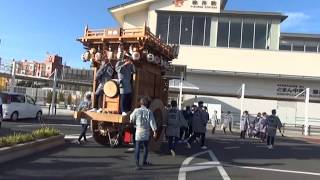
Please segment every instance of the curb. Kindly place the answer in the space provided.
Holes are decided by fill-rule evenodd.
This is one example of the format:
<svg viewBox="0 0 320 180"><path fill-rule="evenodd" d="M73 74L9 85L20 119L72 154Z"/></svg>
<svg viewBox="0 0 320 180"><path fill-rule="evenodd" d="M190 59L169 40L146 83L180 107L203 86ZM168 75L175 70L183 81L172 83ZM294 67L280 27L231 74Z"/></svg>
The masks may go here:
<svg viewBox="0 0 320 180"><path fill-rule="evenodd" d="M10 161L27 156L44 151L51 148L57 147L61 145L65 144L64 135L60 135L52 137L51 137L44 139L39 139L35 141L25 143L16 145L10 147L6 147L0 148L0 164L6 162Z"/></svg>

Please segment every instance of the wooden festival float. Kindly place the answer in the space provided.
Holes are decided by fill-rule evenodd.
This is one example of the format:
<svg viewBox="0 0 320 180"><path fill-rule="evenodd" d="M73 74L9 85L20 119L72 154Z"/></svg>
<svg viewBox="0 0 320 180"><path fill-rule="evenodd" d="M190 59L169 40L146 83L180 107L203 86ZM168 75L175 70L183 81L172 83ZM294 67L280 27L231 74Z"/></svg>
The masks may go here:
<svg viewBox="0 0 320 180"><path fill-rule="evenodd" d="M130 52L133 58L133 62L136 68L136 73L133 78L133 87L131 113L138 105L139 96L145 96L150 98L150 108L154 113L158 129L157 131L158 137L151 140L151 146L155 149L159 145L158 141L163 135L163 128L166 123L165 107L168 99L169 79L166 78L166 72L172 70L171 63L173 59L177 58L179 47L165 44L157 37L151 33L148 27L144 26L139 28L123 29L124 28L95 30L85 27L84 36L78 39L84 46L86 51L82 56L83 61L91 61L95 76L97 70L100 66L102 60L109 59L115 67L116 62L122 59L124 52ZM117 74L115 73L113 79L105 84L104 89L102 113L88 111L75 113L76 120L82 117L90 119L93 135L96 142L113 147L132 143L132 135L130 129L129 119L130 113L124 117L120 113L120 101ZM97 85L94 78L93 88L93 92L95 92ZM98 100L93 97L93 103Z"/></svg>

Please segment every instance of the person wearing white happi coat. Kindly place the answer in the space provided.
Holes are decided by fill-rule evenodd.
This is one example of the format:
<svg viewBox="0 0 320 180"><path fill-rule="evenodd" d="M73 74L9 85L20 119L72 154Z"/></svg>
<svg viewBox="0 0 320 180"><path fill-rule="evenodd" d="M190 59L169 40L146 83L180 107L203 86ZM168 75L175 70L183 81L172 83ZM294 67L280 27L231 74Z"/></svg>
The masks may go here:
<svg viewBox="0 0 320 180"><path fill-rule="evenodd" d="M257 116L254 121L254 137L259 137L260 135L260 123L259 125L260 120L262 117L260 111L257 115Z"/></svg>
<svg viewBox="0 0 320 180"><path fill-rule="evenodd" d="M216 127L218 123L217 111L215 109L214 113L211 118L211 123L213 128L212 129L212 134L216 133L215 132Z"/></svg>
<svg viewBox="0 0 320 180"><path fill-rule="evenodd" d="M141 98L140 101L140 108L136 108L132 113L130 116L130 123L132 123L136 126L135 139L135 152L136 168L137 170L141 169L141 167L139 163L140 157L140 148L142 144L144 147L143 163L141 165L146 166L152 164L147 161L148 155L148 144L150 136L150 130L154 131L153 132L153 137L156 137L157 132L156 134L157 127L153 112L146 107L148 102L146 98Z"/></svg>
<svg viewBox="0 0 320 180"><path fill-rule="evenodd" d="M230 111L228 111L226 115L225 113L223 116L223 121L222 128L225 134L226 134L226 130L229 126L229 130L232 135L232 132L233 134L232 129L233 116Z"/></svg>
<svg viewBox="0 0 320 180"><path fill-rule="evenodd" d="M240 120L240 132L241 130L240 137L241 139L245 139L245 135L248 127L249 119L249 115L248 111L244 111L244 112Z"/></svg>
<svg viewBox="0 0 320 180"><path fill-rule="evenodd" d="M266 138L267 122L267 114L268 113L264 112L263 111L262 116L259 121L259 132L261 141L264 142Z"/></svg>

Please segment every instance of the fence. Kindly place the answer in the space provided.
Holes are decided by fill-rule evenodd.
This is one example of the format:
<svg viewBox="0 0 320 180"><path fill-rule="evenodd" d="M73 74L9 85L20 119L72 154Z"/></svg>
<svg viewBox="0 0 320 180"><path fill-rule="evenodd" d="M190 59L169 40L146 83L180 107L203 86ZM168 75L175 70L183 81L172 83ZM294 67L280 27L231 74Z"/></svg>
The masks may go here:
<svg viewBox="0 0 320 180"><path fill-rule="evenodd" d="M47 98L50 91L52 91L52 88L40 88L22 87L17 86L15 87L14 88L14 92L17 93L25 94L30 96L36 100L37 104L45 106L45 105L49 105L47 103ZM80 102L84 97L84 92L79 91L65 90L57 90L56 93L57 101L56 103L63 107L64 106L66 107L67 105L78 105ZM59 101L59 96L58 96L61 92L63 95L64 101ZM72 103L68 104L67 100L69 95L71 95L71 102ZM7 87L7 91L9 92L10 87Z"/></svg>

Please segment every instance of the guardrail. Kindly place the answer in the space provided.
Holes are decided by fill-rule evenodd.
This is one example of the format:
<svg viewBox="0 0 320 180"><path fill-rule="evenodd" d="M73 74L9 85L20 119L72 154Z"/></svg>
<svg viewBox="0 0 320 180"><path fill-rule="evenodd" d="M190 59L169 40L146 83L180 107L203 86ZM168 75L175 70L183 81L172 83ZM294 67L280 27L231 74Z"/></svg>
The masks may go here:
<svg viewBox="0 0 320 180"><path fill-rule="evenodd" d="M283 123L283 127L282 128L284 133L286 130L297 131L301 131L302 136L304 134L304 130L305 126L301 124L297 124ZM309 137L312 133L320 133L320 126L316 125L309 125L308 128L308 133Z"/></svg>

